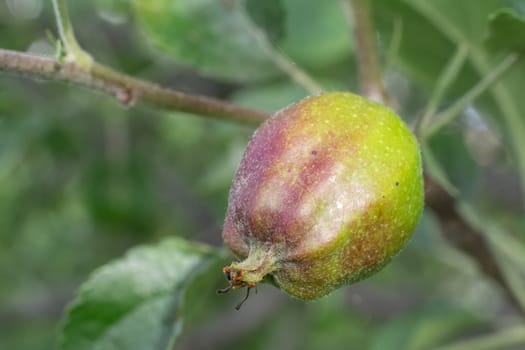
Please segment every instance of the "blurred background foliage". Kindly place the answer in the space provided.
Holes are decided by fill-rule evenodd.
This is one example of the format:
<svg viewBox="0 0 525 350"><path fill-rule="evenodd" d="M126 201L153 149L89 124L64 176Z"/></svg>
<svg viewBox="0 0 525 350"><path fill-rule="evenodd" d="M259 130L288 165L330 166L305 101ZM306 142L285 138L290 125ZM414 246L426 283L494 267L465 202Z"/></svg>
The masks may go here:
<svg viewBox="0 0 525 350"><path fill-rule="evenodd" d="M93 270L124 254L129 248L176 235L220 247L220 233L230 182L253 128L226 122L139 107L125 108L109 97L64 84L38 82L2 74L0 82L0 349L54 349L60 318L80 284L87 280ZM68 2L79 41L98 61L135 76L161 83L180 90L226 99L245 106L274 111L309 94L279 67L279 54L309 73L327 90L357 90L356 61L349 27L340 1L294 0L271 1L197 0L98 0ZM506 300L499 286L482 274L471 260L444 240L434 214L427 209L410 244L388 267L368 280L340 290L317 302L307 303L292 300L272 287L264 286L237 313L233 309L241 294L217 297L209 290L192 289L192 298L206 303L205 310L192 317L179 340L178 349L429 349L452 341L487 336L509 349L524 349L525 343L505 346L505 330L523 325L523 314ZM424 157L431 173L439 173L459 192L458 203L487 236L516 289L525 284L525 226L523 188L525 181L525 103L525 63L519 63L501 83L470 105L460 117L427 140ZM524 42L504 38L525 37L525 28L520 22L497 33L498 50L485 46L491 16L503 7L516 16L525 16L523 0L407 0L401 1L373 0L386 84L400 104L401 113L410 125L424 112L436 83L459 46L466 43L469 49L465 63L438 108L450 106L498 64L509 49L525 48ZM56 33L50 0L8 0L0 2L0 48L54 56L55 52L46 32ZM224 282L218 269L207 275L219 286Z"/></svg>

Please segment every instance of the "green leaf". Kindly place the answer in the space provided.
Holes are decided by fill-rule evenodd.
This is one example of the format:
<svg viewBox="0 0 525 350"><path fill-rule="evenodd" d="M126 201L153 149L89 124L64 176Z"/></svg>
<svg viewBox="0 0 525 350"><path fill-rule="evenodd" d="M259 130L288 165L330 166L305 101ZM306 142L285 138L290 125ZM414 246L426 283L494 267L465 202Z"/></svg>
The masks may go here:
<svg viewBox="0 0 525 350"><path fill-rule="evenodd" d="M459 194L458 189L452 184L448 178L448 176L440 163L436 158L433 152L429 146L423 141L421 144L422 153L426 170L431 174L432 178L434 178L450 195L455 196Z"/></svg>
<svg viewBox="0 0 525 350"><path fill-rule="evenodd" d="M286 11L286 35L279 47L282 51L301 66L310 69L318 69L341 63L347 65L352 53L352 42L347 21L342 10L340 1L332 0L325 1L313 0L283 0Z"/></svg>
<svg viewBox="0 0 525 350"><path fill-rule="evenodd" d="M123 258L100 268L82 285L74 302L70 307L64 320L61 335L60 348L65 350L100 349L168 349L180 333L185 315L185 292L202 274L213 268L220 270L216 265L222 255L210 247L189 242L179 238L170 238L156 245L137 248L132 250Z"/></svg>
<svg viewBox="0 0 525 350"><path fill-rule="evenodd" d="M427 167L431 174L452 195L457 195L460 188L461 196L468 198L476 198L479 194L482 184L479 166L473 161L464 143L463 134L450 132L448 133L439 133L422 143L423 158Z"/></svg>
<svg viewBox="0 0 525 350"><path fill-rule="evenodd" d="M489 33L486 41L486 45L489 50L504 50L521 51L525 50L525 17L510 9L503 9L491 15L489 19Z"/></svg>
<svg viewBox="0 0 525 350"><path fill-rule="evenodd" d="M168 54L169 58L178 63L199 69L202 73L229 81L248 81L268 78L276 75L277 71L261 47L254 42L252 23L240 9L237 2L210 0L152 0L134 2L135 13L148 39L158 48Z"/></svg>
<svg viewBox="0 0 525 350"><path fill-rule="evenodd" d="M266 32L271 42L278 42L285 36L285 23L286 15L282 0L267 0L263 1L257 0L246 0L246 11L255 24Z"/></svg>

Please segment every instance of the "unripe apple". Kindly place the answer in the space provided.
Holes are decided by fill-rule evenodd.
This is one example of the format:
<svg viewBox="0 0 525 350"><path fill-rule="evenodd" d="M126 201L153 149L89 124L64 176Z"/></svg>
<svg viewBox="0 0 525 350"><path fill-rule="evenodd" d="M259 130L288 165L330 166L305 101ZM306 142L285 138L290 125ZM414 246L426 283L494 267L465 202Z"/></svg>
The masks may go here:
<svg viewBox="0 0 525 350"><path fill-rule="evenodd" d="M242 260L223 268L232 289L243 287L252 288L265 277L291 296L306 300L316 299L343 285L358 281L381 269L403 247L414 231L423 207L423 185L420 152L416 139L400 118L386 107L351 93L333 92L307 98L278 112L256 131L245 152L231 187L223 234L224 243Z"/></svg>

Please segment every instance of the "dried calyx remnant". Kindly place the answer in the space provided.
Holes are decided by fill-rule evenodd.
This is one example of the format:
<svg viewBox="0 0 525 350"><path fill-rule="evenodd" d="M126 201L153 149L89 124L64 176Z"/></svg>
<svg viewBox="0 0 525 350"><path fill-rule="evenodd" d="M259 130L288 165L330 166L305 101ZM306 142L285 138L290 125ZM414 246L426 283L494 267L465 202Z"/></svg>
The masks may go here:
<svg viewBox="0 0 525 350"><path fill-rule="evenodd" d="M223 234L224 243L242 260L223 268L230 285L220 292L246 287L248 292L264 279L296 298L307 300L319 298L344 285L363 279L384 267L393 256L400 251L414 231L423 207L423 182L419 147L415 138L400 118L386 107L354 94L341 92L333 92L307 98L278 112L256 131L245 152L231 187Z"/></svg>

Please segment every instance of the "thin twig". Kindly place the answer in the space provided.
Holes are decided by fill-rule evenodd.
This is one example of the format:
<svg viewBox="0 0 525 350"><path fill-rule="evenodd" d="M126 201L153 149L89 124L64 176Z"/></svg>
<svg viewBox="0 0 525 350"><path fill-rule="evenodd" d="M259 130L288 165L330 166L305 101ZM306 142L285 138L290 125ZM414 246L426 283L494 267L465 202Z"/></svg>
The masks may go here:
<svg viewBox="0 0 525 350"><path fill-rule="evenodd" d="M66 61L71 62L75 62L87 69L91 67L93 63L92 57L86 51L81 48L76 39L69 15L65 0L52 0L59 32L62 43L66 51Z"/></svg>
<svg viewBox="0 0 525 350"><path fill-rule="evenodd" d="M0 71L28 76L34 79L42 79L62 81L100 91L113 96L124 105L130 105L137 102L164 109L183 112L210 117L257 125L269 117L269 113L242 107L219 100L202 96L188 94L164 87L154 83L136 78L117 71L111 68L94 62L90 70L74 62L60 63L51 58L13 51L0 49Z"/></svg>
<svg viewBox="0 0 525 350"><path fill-rule="evenodd" d="M353 37L355 42L358 67L358 72L361 89L361 93L371 99L389 106L395 107L395 103L386 90L382 81L382 76L378 59L373 20L371 15L370 2L361 0L344 0L343 5L348 19L352 26Z"/></svg>

